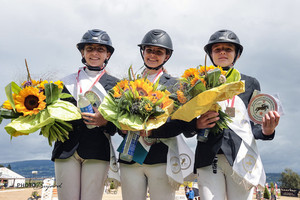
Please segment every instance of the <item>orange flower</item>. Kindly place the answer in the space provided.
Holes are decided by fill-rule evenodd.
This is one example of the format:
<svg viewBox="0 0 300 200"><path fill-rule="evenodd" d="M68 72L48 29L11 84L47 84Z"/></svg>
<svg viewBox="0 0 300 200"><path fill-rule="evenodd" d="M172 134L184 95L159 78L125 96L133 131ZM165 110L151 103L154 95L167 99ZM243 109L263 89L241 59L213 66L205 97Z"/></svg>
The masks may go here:
<svg viewBox="0 0 300 200"><path fill-rule="evenodd" d="M160 99L164 96L164 92L160 91L155 91L151 92L151 93L147 98L154 104Z"/></svg>
<svg viewBox="0 0 300 200"><path fill-rule="evenodd" d="M177 93L177 97L180 103L183 104L187 102L187 99L182 91L179 90L175 93Z"/></svg>
<svg viewBox="0 0 300 200"><path fill-rule="evenodd" d="M114 95L115 98L117 98L121 97L122 93L122 91L127 91L125 90L129 89L129 87L128 80L121 80L121 81L117 83L117 85L113 87Z"/></svg>
<svg viewBox="0 0 300 200"><path fill-rule="evenodd" d="M198 75L199 73L198 69L194 68L190 68L190 69L185 70L184 75L183 73L182 78L187 78L185 79L192 78Z"/></svg>

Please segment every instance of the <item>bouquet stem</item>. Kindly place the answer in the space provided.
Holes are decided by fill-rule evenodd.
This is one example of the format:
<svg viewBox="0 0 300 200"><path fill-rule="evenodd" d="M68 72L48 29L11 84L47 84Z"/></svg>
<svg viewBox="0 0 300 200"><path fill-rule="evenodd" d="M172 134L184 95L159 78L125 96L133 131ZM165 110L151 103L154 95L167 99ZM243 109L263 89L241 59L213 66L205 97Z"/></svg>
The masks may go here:
<svg viewBox="0 0 300 200"><path fill-rule="evenodd" d="M122 153L120 155L120 159L125 160L123 161L131 162L133 158L133 157L137 142L140 136L139 135L139 131L128 131L128 133L125 137L125 143L122 149Z"/></svg>
<svg viewBox="0 0 300 200"><path fill-rule="evenodd" d="M209 130L211 129L206 129L208 128L204 129L201 129L199 133L197 135L197 140L200 142L206 143L208 139Z"/></svg>

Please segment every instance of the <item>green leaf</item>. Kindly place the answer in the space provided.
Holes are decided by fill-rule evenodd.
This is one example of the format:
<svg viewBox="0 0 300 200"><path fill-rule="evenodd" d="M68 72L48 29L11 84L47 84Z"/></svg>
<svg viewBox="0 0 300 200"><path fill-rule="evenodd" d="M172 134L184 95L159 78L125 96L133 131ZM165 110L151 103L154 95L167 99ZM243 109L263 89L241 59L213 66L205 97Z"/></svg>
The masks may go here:
<svg viewBox="0 0 300 200"><path fill-rule="evenodd" d="M17 118L23 114L21 114L16 112L12 110L8 110L3 108L0 108L0 116L3 118L8 119L12 119Z"/></svg>
<svg viewBox="0 0 300 200"><path fill-rule="evenodd" d="M54 103L51 103L53 104L47 106L47 111L48 109L49 115L53 118L58 119L64 121L70 121L74 120L81 119L81 115L77 107L75 106L71 103L66 101L58 100Z"/></svg>
<svg viewBox="0 0 300 200"><path fill-rule="evenodd" d="M191 95L193 97L197 96L197 95L206 90L206 88L204 84L201 80L198 80L195 85L188 90L189 95Z"/></svg>
<svg viewBox="0 0 300 200"><path fill-rule="evenodd" d="M60 96L58 85L57 85L53 83L48 83L44 85L45 87L45 91L46 101L47 105L49 105L53 103L59 99L59 94Z"/></svg>
<svg viewBox="0 0 300 200"><path fill-rule="evenodd" d="M159 106L167 95L165 93L165 95L156 102L155 101L155 106Z"/></svg>
<svg viewBox="0 0 300 200"><path fill-rule="evenodd" d="M220 69L216 68L215 69L207 72L207 76L206 78L207 84L207 88L209 89L213 88L217 86L219 86L219 78L221 74L221 73Z"/></svg>
<svg viewBox="0 0 300 200"><path fill-rule="evenodd" d="M131 65L128 70L128 74L129 80L133 80L131 74L132 65Z"/></svg>
<svg viewBox="0 0 300 200"><path fill-rule="evenodd" d="M64 99L74 97L70 94L66 93L60 93L59 97L60 99Z"/></svg>
<svg viewBox="0 0 300 200"><path fill-rule="evenodd" d="M158 87L160 78L160 76L156 82L153 87L153 91L156 91Z"/></svg>
<svg viewBox="0 0 300 200"><path fill-rule="evenodd" d="M156 106L155 109L154 113L152 115L153 117L157 116L161 116L160 115L166 112L161 108L162 107Z"/></svg>
<svg viewBox="0 0 300 200"><path fill-rule="evenodd" d="M13 93L18 94L22 89L22 88L18 86L15 82L12 82L8 84L5 88L5 90L7 98L13 109L15 112L15 106L13 98L13 94L12 96Z"/></svg>
<svg viewBox="0 0 300 200"><path fill-rule="evenodd" d="M46 108L45 110L44 110L40 112L36 115L28 116L30 115L25 116L21 116L15 119L10 123L6 126L5 125L5 130L12 136L13 136L18 132L20 132L24 134L32 133L39 130L41 128L53 122L54 120L55 119L51 118Z"/></svg>

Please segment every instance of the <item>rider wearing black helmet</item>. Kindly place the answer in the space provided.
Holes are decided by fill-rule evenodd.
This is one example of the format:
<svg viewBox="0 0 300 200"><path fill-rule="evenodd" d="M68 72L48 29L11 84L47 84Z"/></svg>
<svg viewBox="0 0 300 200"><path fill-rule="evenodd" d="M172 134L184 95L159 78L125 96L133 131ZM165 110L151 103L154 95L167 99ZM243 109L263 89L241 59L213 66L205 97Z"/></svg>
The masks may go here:
<svg viewBox="0 0 300 200"><path fill-rule="evenodd" d="M99 71L105 68L110 58L114 51L111 40L108 34L104 31L98 29L94 29L92 30L88 30L83 36L81 40L77 45L78 50L81 52L82 56L82 63L87 66L90 70ZM84 50L86 45L93 45L93 44L105 47L108 54L104 61L100 66L90 65L86 58L85 59Z"/></svg>
<svg viewBox="0 0 300 200"><path fill-rule="evenodd" d="M122 196L123 200L142 199L146 199L147 189L148 187L151 200L175 200L175 187L180 185L174 177L178 177L182 172L180 166L178 171L175 172L168 168L174 164L181 164L171 159L169 147L166 142L162 142L155 137L172 137L173 144L177 149L177 139L182 141L181 145L186 145L183 139L175 137L185 131L196 131L196 119L191 123L183 122L179 120L169 120L159 128L148 131L148 134L155 135L152 139L141 137L141 139L145 139L148 145L151 145L150 149L144 160L142 165L136 163L132 161L131 163L119 159L122 185ZM148 32L144 37L142 41L139 45L141 54L146 67L142 75L155 84L159 79L159 84L166 86L168 90L172 90L172 86L176 85L177 79L166 73L163 66L168 60L172 54L173 50L173 45L170 37L164 30L155 29ZM186 169L187 175L189 170L192 174L192 168ZM192 158L193 154L188 156ZM167 174L167 168L169 173Z"/></svg>
<svg viewBox="0 0 300 200"><path fill-rule="evenodd" d="M159 29L156 29L149 31L144 37L142 41L138 46L140 47L140 51L143 59L145 59L144 57L144 53L146 49L146 47L153 46L151 47L156 47L160 48L165 49L167 57L166 57L162 63L155 67L151 67L147 65L147 62L144 62L144 64L148 69L153 70L159 70L168 60L171 56L173 51L173 46L172 41L170 37L165 31Z"/></svg>
<svg viewBox="0 0 300 200"><path fill-rule="evenodd" d="M83 112L80 120L71 121L73 130L69 132L69 139L63 143L59 141L56 142L52 153L52 159L55 163L55 172L57 185L64 185L58 188L58 199L70 199L74 200L87 199L102 199L104 188L104 183L107 178L108 173L111 148L110 150L109 136L105 134L113 135L116 131L116 127L112 123L105 120L95 106L94 113L89 113ZM86 65L79 68L76 72L67 76L62 79L64 86L63 92L71 94L73 97L67 99L72 103L77 105L79 94L88 94L95 99L103 100L107 91L114 87L118 79L106 73L104 69L109 59L114 51L110 38L106 32L98 29L95 29L86 31L77 47L82 56L82 62Z"/></svg>
<svg viewBox="0 0 300 200"><path fill-rule="evenodd" d="M255 78L241 74L241 79L245 81L245 92L226 101L218 102L224 112L229 108L233 111L232 120L229 124L229 128L223 130L223 133L218 135L210 134L206 143L198 141L196 149L195 164L195 169L197 169L197 176L200 198L208 200L217 199L228 199L233 200L248 199L252 199L253 191L253 186L264 185L264 181L265 176L261 161L255 143L255 139L268 140L273 140L275 133L275 128L278 124L280 116L276 111L270 111L265 115L263 125L255 124L249 120L247 108L254 91L260 89L260 84ZM240 43L239 39L235 33L229 30L221 30L214 33L210 38L207 45L205 45L204 50L209 56L214 65L222 67L226 71L233 67L243 51L243 47ZM197 129L208 129L214 127L218 118L218 112L209 111L199 117L197 121Z"/></svg>

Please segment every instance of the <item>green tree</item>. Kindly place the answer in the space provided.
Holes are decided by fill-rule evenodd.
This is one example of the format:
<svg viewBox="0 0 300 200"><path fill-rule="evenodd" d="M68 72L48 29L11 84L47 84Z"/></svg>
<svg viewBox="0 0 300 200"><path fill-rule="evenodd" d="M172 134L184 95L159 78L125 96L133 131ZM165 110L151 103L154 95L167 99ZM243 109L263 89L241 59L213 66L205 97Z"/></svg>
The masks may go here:
<svg viewBox="0 0 300 200"><path fill-rule="evenodd" d="M8 164L7 168L11 170L11 166L12 165Z"/></svg>
<svg viewBox="0 0 300 200"><path fill-rule="evenodd" d="M286 168L284 172L281 173L281 176L279 180L282 184L281 185L282 188L289 188L296 189L300 189L300 176L295 172L290 169Z"/></svg>
<svg viewBox="0 0 300 200"><path fill-rule="evenodd" d="M0 164L0 167L4 167L4 166Z"/></svg>
<svg viewBox="0 0 300 200"><path fill-rule="evenodd" d="M270 199L270 194L266 186L265 187L263 195L264 199Z"/></svg>

